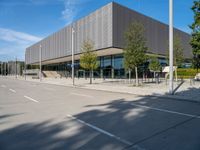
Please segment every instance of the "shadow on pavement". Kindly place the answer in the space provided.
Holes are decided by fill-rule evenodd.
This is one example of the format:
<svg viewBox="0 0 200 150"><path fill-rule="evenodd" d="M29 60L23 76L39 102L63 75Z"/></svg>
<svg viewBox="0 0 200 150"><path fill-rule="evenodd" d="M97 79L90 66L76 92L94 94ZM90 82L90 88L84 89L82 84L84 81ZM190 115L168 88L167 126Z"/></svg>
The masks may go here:
<svg viewBox="0 0 200 150"><path fill-rule="evenodd" d="M176 92L176 95L184 96L190 98L188 99L193 99L200 102L200 86L199 88L193 87L188 88L187 90L181 91Z"/></svg>
<svg viewBox="0 0 200 150"><path fill-rule="evenodd" d="M0 124L2 124L6 122L6 120L11 119L9 118L13 117L24 114L25 113L20 113L16 114L10 114L0 115Z"/></svg>
<svg viewBox="0 0 200 150"><path fill-rule="evenodd" d="M138 145L141 149L156 150L180 149L183 150L200 150L200 131L199 129L200 123L199 119L182 115L172 114L160 111L157 111L137 106L142 105L152 107L158 107L162 109L167 109L175 111L182 111L196 115L200 114L200 106L187 102L183 102L172 100L162 100L158 97L142 97L136 101L129 101L122 99L113 100L108 103L93 105L86 105L87 111L74 115L74 117L108 132L125 140L130 141L132 145L127 145L109 136L99 132L88 126L79 122L75 119L71 119L66 116L62 122L56 123L52 120L48 120L40 123L28 123L19 125L0 132L0 150L49 150L56 149L61 150L63 149L72 150L76 149L81 150L105 150L136 149ZM199 92L199 90L191 88L190 90L184 92L190 92L191 89ZM1 118L9 117L9 115L0 117ZM178 108L175 107L176 104Z"/></svg>

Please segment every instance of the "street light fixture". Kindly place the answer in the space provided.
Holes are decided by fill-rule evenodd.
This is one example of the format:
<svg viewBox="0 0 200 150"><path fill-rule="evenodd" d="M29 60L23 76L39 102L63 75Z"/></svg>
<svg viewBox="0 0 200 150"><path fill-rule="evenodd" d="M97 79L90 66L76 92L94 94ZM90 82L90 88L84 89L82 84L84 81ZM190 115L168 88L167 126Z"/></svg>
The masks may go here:
<svg viewBox="0 0 200 150"><path fill-rule="evenodd" d="M169 94L173 95L174 94L173 89L173 68L174 70L173 65L173 0L169 0Z"/></svg>
<svg viewBox="0 0 200 150"><path fill-rule="evenodd" d="M40 70L39 74L40 82L42 81L42 45L40 43L39 56L40 66Z"/></svg>
<svg viewBox="0 0 200 150"><path fill-rule="evenodd" d="M74 31L75 33L73 26L72 27L72 38L71 36L72 40L71 38L72 42L71 44L72 44L71 48L72 52L71 51L72 55L72 66L71 64L72 70L72 75L73 87L75 85L74 76Z"/></svg>
<svg viewBox="0 0 200 150"><path fill-rule="evenodd" d="M9 65L9 60L8 62L8 66L6 67L8 67L7 71L8 69L7 73L8 77L10 72L9 68L10 66Z"/></svg>
<svg viewBox="0 0 200 150"><path fill-rule="evenodd" d="M2 61L1 64L1 77L3 75L2 72L3 68L2 67Z"/></svg>
<svg viewBox="0 0 200 150"><path fill-rule="evenodd" d="M26 81L26 53L25 55L24 68L24 75Z"/></svg>
<svg viewBox="0 0 200 150"><path fill-rule="evenodd" d="M17 58L16 56L15 68L15 77L17 80Z"/></svg>

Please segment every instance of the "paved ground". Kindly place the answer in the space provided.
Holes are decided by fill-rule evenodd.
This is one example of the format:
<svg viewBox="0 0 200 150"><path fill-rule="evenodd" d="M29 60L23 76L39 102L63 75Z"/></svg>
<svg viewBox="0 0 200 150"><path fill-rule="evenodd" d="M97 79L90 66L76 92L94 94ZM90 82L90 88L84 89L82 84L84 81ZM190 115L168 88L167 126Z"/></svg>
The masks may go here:
<svg viewBox="0 0 200 150"><path fill-rule="evenodd" d="M132 94L145 96L154 95L158 95L172 98L176 98L182 100L186 100L200 102L200 81L198 81L184 80L185 81L178 80L178 82L174 82L174 87L175 95L171 96L168 94L169 88L169 86L164 79L160 79L163 81L161 83L157 84L153 82L152 83L152 79L146 79L146 82L141 85L142 86L137 87L133 86L134 82L134 80L131 80L131 84L129 84L129 80L121 79L107 79L105 80L101 79L97 79L93 80L93 84L89 84L89 79L85 80L87 79L79 78L80 79L75 78L75 85L80 88L87 89L93 89L106 91ZM72 79L70 78L43 78L41 83L46 83L50 84L68 86L72 87ZM36 82L40 82L40 80L38 79L31 79L33 78L27 76L26 81ZM6 78L15 79L15 76L9 76ZM25 80L25 78L23 77L18 77L19 80ZM142 83L142 79L140 79L140 83Z"/></svg>
<svg viewBox="0 0 200 150"><path fill-rule="evenodd" d="M113 93L101 91L75 88L30 82L0 78L0 150L20 150L24 149L31 150L36 150L67 149L72 150L76 149L91 150L180 150L200 150L200 104L192 102L175 100L153 96L139 96L127 94Z"/></svg>

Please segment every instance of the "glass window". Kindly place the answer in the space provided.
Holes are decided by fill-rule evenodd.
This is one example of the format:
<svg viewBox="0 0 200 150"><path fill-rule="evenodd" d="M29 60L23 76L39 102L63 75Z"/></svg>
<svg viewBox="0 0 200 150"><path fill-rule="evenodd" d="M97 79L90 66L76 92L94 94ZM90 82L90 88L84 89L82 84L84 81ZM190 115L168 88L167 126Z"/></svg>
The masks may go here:
<svg viewBox="0 0 200 150"><path fill-rule="evenodd" d="M112 67L111 64L111 56L105 56L104 59L103 67L106 68L111 68Z"/></svg>
<svg viewBox="0 0 200 150"><path fill-rule="evenodd" d="M124 64L123 66L123 56L121 55L116 55L118 56L114 56L114 64L113 65L114 69L119 69L123 68Z"/></svg>
<svg viewBox="0 0 200 150"><path fill-rule="evenodd" d="M100 68L103 68L104 64L103 61L103 57L100 57Z"/></svg>

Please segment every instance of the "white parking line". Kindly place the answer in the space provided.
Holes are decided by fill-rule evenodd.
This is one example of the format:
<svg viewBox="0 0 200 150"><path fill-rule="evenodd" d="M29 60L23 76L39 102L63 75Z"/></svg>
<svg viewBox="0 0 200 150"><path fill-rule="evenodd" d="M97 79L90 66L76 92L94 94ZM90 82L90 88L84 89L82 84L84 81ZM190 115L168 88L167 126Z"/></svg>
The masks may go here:
<svg viewBox="0 0 200 150"><path fill-rule="evenodd" d="M92 98L94 97L90 95L88 95L76 93L69 93L72 95L80 96Z"/></svg>
<svg viewBox="0 0 200 150"><path fill-rule="evenodd" d="M133 104L133 103L130 105L143 108L148 109L159 111L168 113L180 115L189 117L198 118L199 120L200 116L196 115L188 114L174 111L170 111L170 110L163 109L152 107L141 105L137 104Z"/></svg>
<svg viewBox="0 0 200 150"><path fill-rule="evenodd" d="M38 103L39 101L36 100L32 98L25 95L24 98L25 98Z"/></svg>
<svg viewBox="0 0 200 150"><path fill-rule="evenodd" d="M16 93L16 91L12 89L9 89L11 92Z"/></svg>
<svg viewBox="0 0 200 150"><path fill-rule="evenodd" d="M5 85L1 85L1 87L5 88L6 86Z"/></svg>
<svg viewBox="0 0 200 150"><path fill-rule="evenodd" d="M86 122L75 117L71 115L68 115L66 116L79 122L80 122L80 123L85 125L101 133L111 137L127 145L132 145L132 143L117 136L104 130L97 127L91 124L87 123Z"/></svg>

